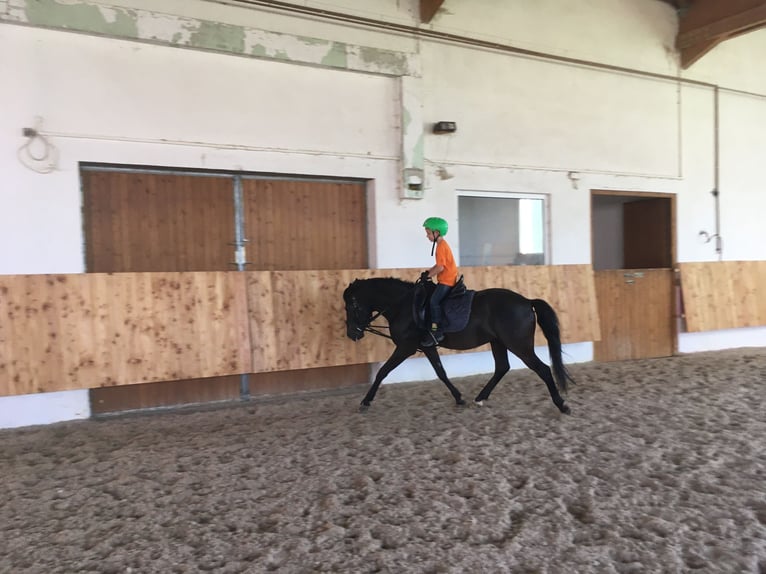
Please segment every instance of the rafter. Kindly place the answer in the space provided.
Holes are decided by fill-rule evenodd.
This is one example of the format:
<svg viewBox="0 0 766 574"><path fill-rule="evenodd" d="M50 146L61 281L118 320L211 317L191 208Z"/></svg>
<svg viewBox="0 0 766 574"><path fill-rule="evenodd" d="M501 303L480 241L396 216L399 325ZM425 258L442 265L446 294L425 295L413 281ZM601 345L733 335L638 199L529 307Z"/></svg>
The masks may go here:
<svg viewBox="0 0 766 574"><path fill-rule="evenodd" d="M420 0L420 15L421 23L425 24L429 23L436 13L440 8L445 0Z"/></svg>
<svg viewBox="0 0 766 574"><path fill-rule="evenodd" d="M686 69L721 42L738 35L766 26L766 0L729 0L725 3L718 0L696 0L681 18L676 44L681 54L681 66Z"/></svg>

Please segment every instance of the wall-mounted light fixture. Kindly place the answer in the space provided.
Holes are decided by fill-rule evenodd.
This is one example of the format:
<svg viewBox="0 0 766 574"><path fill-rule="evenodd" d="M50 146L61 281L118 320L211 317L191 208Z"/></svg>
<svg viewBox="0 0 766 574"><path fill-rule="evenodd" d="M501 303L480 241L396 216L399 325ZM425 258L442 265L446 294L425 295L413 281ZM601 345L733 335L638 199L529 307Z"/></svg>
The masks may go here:
<svg viewBox="0 0 766 574"><path fill-rule="evenodd" d="M434 124L433 129L433 134L443 134L452 133L456 132L457 127L456 122L448 121L439 121Z"/></svg>

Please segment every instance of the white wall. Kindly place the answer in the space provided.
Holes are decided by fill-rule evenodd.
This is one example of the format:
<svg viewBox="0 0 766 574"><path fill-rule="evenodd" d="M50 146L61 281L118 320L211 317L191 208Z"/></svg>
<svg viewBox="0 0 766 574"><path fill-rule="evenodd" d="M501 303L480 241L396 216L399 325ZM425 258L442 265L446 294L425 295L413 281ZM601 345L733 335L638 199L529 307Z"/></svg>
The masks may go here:
<svg viewBox="0 0 766 574"><path fill-rule="evenodd" d="M0 212L0 274L83 272L82 236L78 163L84 161L261 171L376 178L379 185L395 188L385 171L395 168L400 146L396 129L398 87L395 78L330 70L151 45L48 30L0 25L0 52L19 56L2 59L2 77L14 78L13 88L0 92L2 146L3 200L14 207ZM60 151L57 170L43 176L22 166L15 153L23 143L21 128L34 125L36 116L42 118L41 127Z"/></svg>
<svg viewBox="0 0 766 574"><path fill-rule="evenodd" d="M450 235L458 255L457 189L549 194L552 264L591 263L590 189L609 189L677 194L678 261L716 260L715 245L698 242L700 229L715 233L714 88L673 81L674 76L719 85L721 230L725 260L766 258L766 228L759 223L766 206L761 164L766 148L766 97L731 90L766 94L766 75L760 73L766 52L766 29L727 41L687 71L680 70L673 47L677 21L669 5L655 0L593 0L570 10L558 0L449 1L426 28L552 54L667 75L661 79L426 39L270 11L239 8L195 0L150 0L71 1L45 13L31 0L0 3L0 77L9 78L0 95L0 274L83 272L78 161L357 177L371 179L370 226L373 266L428 268L432 259L420 225L431 214L454 221ZM417 25L418 0L308 0L302 4L412 26ZM23 127L32 126L39 115L42 130L59 151L55 171L45 175L26 169L17 156ZM399 199L400 159L414 140L425 161L425 192L423 200ZM679 349L703 350L763 341L766 328L679 336ZM43 403L60 404L58 397L0 399L0 413L10 408L34 425ZM491 362L485 353L445 357L446 368L454 375L490 371ZM433 378L420 359L409 360L390 376L390 381ZM458 122L458 132L448 136L430 134L430 124L441 119ZM566 346L572 360L591 360L591 343ZM83 393L69 415L52 406L53 420L85 416ZM408 98L419 97L417 114L402 97L402 76L407 80ZM576 186L567 175L571 170L581 174ZM421 113L424 125L406 125ZM81 34L41 28L80 30Z"/></svg>

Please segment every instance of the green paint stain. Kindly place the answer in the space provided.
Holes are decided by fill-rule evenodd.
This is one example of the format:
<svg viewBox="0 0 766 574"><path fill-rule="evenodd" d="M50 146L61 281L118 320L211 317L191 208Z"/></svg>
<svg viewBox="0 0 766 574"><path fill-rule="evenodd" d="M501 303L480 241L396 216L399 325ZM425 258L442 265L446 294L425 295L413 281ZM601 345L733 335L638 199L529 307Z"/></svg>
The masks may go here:
<svg viewBox="0 0 766 574"><path fill-rule="evenodd" d="M287 52L283 50L277 50L272 52L265 46L261 44L257 44L251 48L250 53L252 56L276 60L281 60L290 61L290 58Z"/></svg>
<svg viewBox="0 0 766 574"><path fill-rule="evenodd" d="M103 12L97 6L82 4L60 4L55 0L30 0L26 2L25 13L27 19L30 24L49 27L56 27L100 34L133 38L138 38L138 31L135 11L119 8L109 8L110 19L113 16L113 21L107 20Z"/></svg>
<svg viewBox="0 0 766 574"><path fill-rule="evenodd" d="M329 50L321 60L320 63L323 65L336 68L348 68L347 48L345 43L333 42Z"/></svg>
<svg viewBox="0 0 766 574"><path fill-rule="evenodd" d="M412 151L412 158L411 156L412 165L420 167L424 166L424 138L422 132L417 142Z"/></svg>
<svg viewBox="0 0 766 574"><path fill-rule="evenodd" d="M245 31L244 27L206 21L201 21L198 27L195 28L190 36L189 45L195 47L237 53L244 53L245 47Z"/></svg>
<svg viewBox="0 0 766 574"><path fill-rule="evenodd" d="M32 25L70 30L128 39L144 39L139 28L139 11L125 8L103 8L82 2L73 4L62 3L58 0L25 0L25 19ZM318 62L313 57L296 59L296 61L311 62L338 69L350 69L349 53L358 51L365 68L391 75L406 75L408 70L408 54L373 48L351 46L341 42L330 42L321 39L293 35L293 39L307 46L315 46L328 49ZM236 54L245 54L246 27L208 21L195 20L187 23L179 23L180 31L175 32L168 45L184 46ZM274 50L263 44L256 44L249 51L251 56L286 61L294 61L284 49Z"/></svg>
<svg viewBox="0 0 766 574"><path fill-rule="evenodd" d="M265 46L261 44L256 44L258 45L253 46L251 50L251 55L258 57L265 57L268 55L267 50Z"/></svg>
<svg viewBox="0 0 766 574"><path fill-rule="evenodd" d="M273 53L272 57L275 59L280 60L290 60L290 58L288 54L285 50L278 50Z"/></svg>
<svg viewBox="0 0 766 574"><path fill-rule="evenodd" d="M412 120L411 115L405 107L402 112L402 126L403 130L407 131L406 130L409 126Z"/></svg>

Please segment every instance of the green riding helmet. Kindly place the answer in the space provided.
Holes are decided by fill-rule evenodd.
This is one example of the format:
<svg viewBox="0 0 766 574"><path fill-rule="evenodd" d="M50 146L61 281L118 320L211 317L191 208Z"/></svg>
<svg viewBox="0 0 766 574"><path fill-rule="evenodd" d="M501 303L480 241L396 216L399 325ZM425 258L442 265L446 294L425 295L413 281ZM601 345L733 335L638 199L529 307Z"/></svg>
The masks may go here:
<svg viewBox="0 0 766 574"><path fill-rule="evenodd" d="M441 236L446 236L448 229L448 225L447 221L439 217L429 217L424 221L423 226L424 228L429 229L433 231L438 231Z"/></svg>

